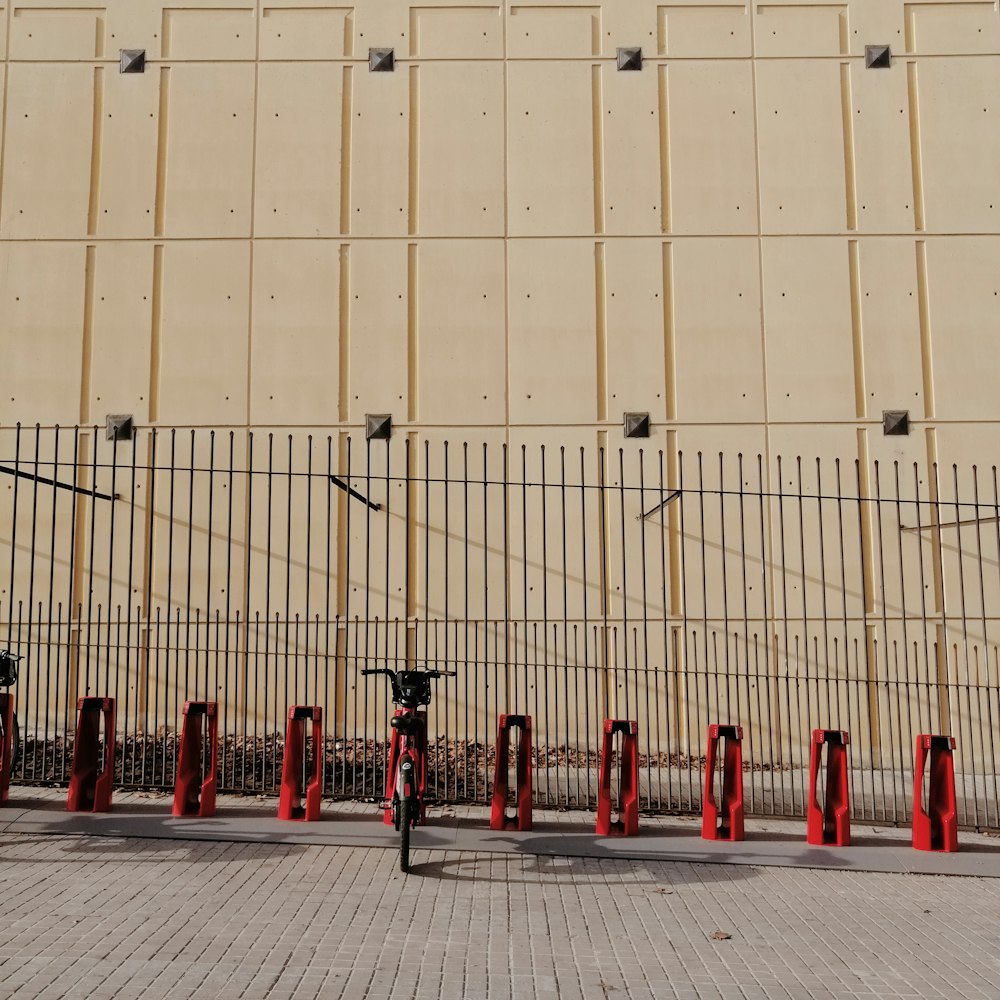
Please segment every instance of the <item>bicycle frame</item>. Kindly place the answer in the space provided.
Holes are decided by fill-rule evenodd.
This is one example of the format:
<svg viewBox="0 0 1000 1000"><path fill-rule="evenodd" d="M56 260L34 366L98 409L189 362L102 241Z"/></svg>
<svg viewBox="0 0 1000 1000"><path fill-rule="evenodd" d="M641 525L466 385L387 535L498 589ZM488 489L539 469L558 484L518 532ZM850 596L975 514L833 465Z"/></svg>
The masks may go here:
<svg viewBox="0 0 1000 1000"><path fill-rule="evenodd" d="M407 793L408 776L404 772L403 766L404 760L411 760L413 765L408 797L418 805L415 822L421 824L426 823L425 799L427 759L426 748L426 713L413 708L398 708L394 711L393 720L405 719L404 727L393 726L386 780L384 823L397 826L398 795L401 800Z"/></svg>

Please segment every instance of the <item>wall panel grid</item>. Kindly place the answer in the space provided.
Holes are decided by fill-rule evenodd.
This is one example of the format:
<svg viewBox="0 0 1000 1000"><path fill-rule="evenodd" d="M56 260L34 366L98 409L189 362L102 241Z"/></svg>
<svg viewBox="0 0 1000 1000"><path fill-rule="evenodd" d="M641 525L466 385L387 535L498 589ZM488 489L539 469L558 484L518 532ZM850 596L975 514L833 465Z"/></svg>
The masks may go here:
<svg viewBox="0 0 1000 1000"><path fill-rule="evenodd" d="M191 0L165 5L144 0L0 1L0 427L102 425L106 414L131 413L142 428L197 427L190 455L140 455L134 486L159 513L178 487L216 523L223 514L192 472L146 481L146 468L216 461L205 433L232 443L231 467L270 473L311 433L312 461L343 469L349 435L359 441L367 413L392 414L394 469L404 448L477 440L535 457L540 446L668 456L666 479L680 471L680 455L758 456L766 492L822 490L838 460L855 496L871 496L878 468L917 469L912 495L929 504L942 493L930 469L992 469L1000 407L993 383L1000 312L1000 13L994 0L747 0L424 0ZM99 639L81 632L78 584L53 562L53 586L67 595L63 619L47 617L64 667L120 630L128 653L175 679L157 697L179 697L178 665L227 677L233 655L260 664L277 649L346 657L349 644L368 642L410 656L418 643L530 671L540 652L562 667L598 656L604 672L573 689L588 713L679 697L685 684L758 713L818 703L790 698L790 686L847 676L838 710L872 713L860 754L888 753L889 697L917 661L938 688L912 691L912 717L948 719L949 677L983 697L981 708L953 716L964 724L994 710L989 676L996 669L989 576L970 590L963 543L935 536L950 569L907 553L929 578L926 608L866 561L867 521L837 564L861 583L841 593L843 634L813 624L828 595L819 533L832 538L828 509L804 533L790 521L786 537L800 563L785 592L772 550L759 587L714 565L726 511L693 548L677 523L658 609L632 576L636 551L656 561L640 525L626 518L622 548L601 571L620 574L621 593L589 579L565 598L558 629L534 604L549 577L525 556L519 574L498 585L488 528L469 526L470 567L486 581L455 634L449 585L417 587L404 558L426 552L406 526L462 496L464 486L408 486L409 515L379 531L338 498L331 537L393 555L386 579L353 578L339 555L314 551L318 536L273 539L273 574L251 574L256 511L208 546L190 578L205 606L178 623L176 582L155 559L141 581L100 580L144 595L144 621L106 617ZM507 512L524 545L550 557L545 514L528 505ZM317 631L315 589L332 578L344 628ZM163 541L157 512L127 545L136 567ZM744 480L712 462L701 467L700 496ZM678 602L668 588L701 559L705 589ZM623 413L649 413L650 441L624 438ZM588 537L565 567L570 579L595 571ZM754 530L769 538L788 510L768 500ZM650 658L691 665L696 674L632 672ZM885 435L883 411L907 411L909 434ZM674 735L695 733L681 712L650 723ZM144 72L120 72L121 49L145 50ZM468 699L486 699L499 680L470 674ZM964 591L969 602L960 641L949 606ZM260 696L276 712L298 673ZM530 688L564 714L566 688ZM49 514L58 539L78 523L54 507ZM391 73L371 63L370 49L393 49ZM235 478L226 502L244 511L250 500ZM323 489L274 503L327 503ZM775 615L799 624L760 640ZM218 602L245 583L240 613ZM281 601L305 585L298 619ZM869 68L866 47L889 47L890 56ZM80 435L80 457L94 456L95 435ZM987 751L976 735L968 751L978 767ZM950 487L966 496L975 484L969 472ZM746 604L739 631L725 609ZM223 557L233 578L214 591ZM342 672L329 697L349 697ZM608 610L593 629L594 600Z"/></svg>

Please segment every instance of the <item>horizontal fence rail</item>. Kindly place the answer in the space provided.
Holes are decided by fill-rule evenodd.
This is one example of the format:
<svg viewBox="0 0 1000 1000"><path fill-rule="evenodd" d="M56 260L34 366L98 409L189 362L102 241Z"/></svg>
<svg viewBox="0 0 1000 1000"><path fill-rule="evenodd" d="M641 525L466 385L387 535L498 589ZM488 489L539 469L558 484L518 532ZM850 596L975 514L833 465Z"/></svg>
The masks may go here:
<svg viewBox="0 0 1000 1000"><path fill-rule="evenodd" d="M810 731L817 727L849 730L852 814L876 822L906 822L913 808L913 751L918 732L954 735L961 823L978 827L1000 826L996 737L1000 716L1000 499L996 469L693 454L673 450L456 442L413 433L359 443L348 435L141 430L129 441L107 441L103 428L0 429L0 646L23 658L15 693L23 746L14 779L25 782L67 782L79 696L117 699L117 781L129 787L172 787L184 701L206 699L220 703L219 782L223 790L273 792L279 785L288 705L317 704L324 709L325 791L344 797L378 797L384 789L391 707L383 679L360 677L363 667L448 667L458 676L438 681L429 713L429 795L443 801L487 801L491 795L499 714L532 715L538 804L589 808L596 804L599 736L605 717L639 721L641 808L698 812L704 785L706 728L712 723L743 725L747 809L757 815L803 816L807 806Z"/></svg>

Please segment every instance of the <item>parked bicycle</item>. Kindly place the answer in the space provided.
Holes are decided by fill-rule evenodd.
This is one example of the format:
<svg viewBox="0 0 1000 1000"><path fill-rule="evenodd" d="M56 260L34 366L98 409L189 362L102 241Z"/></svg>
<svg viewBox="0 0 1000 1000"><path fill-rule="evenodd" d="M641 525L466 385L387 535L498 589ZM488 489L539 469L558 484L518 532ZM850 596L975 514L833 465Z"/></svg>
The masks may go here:
<svg viewBox="0 0 1000 1000"><path fill-rule="evenodd" d="M18 664L20 657L14 655L7 650L0 650L0 689L8 689L16 683L18 674ZM12 713L11 740L10 752L11 758L10 771L13 772L18 760L20 752L20 735L17 715ZM0 747L4 747L6 738L4 713L0 711Z"/></svg>
<svg viewBox="0 0 1000 1000"><path fill-rule="evenodd" d="M401 834L400 871L409 873L410 830L425 821L426 751L426 713L417 711L431 702L431 681L440 677L456 676L455 671L421 670L394 671L387 668L361 670L362 675L386 674L390 679L393 703L399 706L389 723L398 736L392 740L385 799L382 805L387 818Z"/></svg>

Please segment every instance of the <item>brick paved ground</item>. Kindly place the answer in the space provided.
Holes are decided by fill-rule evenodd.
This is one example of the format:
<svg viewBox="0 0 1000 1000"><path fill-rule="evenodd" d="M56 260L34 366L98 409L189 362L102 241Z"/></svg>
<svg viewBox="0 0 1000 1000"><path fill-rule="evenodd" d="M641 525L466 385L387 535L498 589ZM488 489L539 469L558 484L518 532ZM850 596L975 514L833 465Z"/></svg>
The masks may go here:
<svg viewBox="0 0 1000 1000"><path fill-rule="evenodd" d="M650 862L416 851L417 872L399 876L396 853L379 849L8 834L0 842L0 997L25 998L269 998L456 998L657 998L1000 997L1000 880Z"/></svg>

